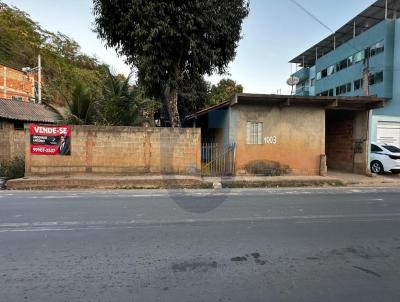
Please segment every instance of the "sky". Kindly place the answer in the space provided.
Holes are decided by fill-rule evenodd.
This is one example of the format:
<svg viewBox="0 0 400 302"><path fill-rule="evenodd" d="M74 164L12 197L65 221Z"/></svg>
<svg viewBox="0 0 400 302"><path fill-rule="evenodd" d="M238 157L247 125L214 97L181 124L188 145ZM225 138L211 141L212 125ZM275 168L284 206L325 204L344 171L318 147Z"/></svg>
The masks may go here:
<svg viewBox="0 0 400 302"><path fill-rule="evenodd" d="M314 20L289 0L250 0L250 14L243 23L242 38L240 42L235 60L229 64L228 75L214 75L206 78L215 84L222 78L230 77L244 87L244 91L248 93L290 93L290 88L286 85L286 81L292 72L296 71L296 66L287 62L332 33ZM94 32L94 18L92 12L92 0L1 0L7 4L15 6L26 12L45 29L55 32L59 31L77 41L81 46L82 52L96 57L101 61L110 65L115 71L126 75L130 73L131 67L126 65L123 58L118 57L114 49L107 49ZM303 6L322 21L331 29L336 30L370 5L376 0L337 0L333 1L321 0L296 0Z"/></svg>

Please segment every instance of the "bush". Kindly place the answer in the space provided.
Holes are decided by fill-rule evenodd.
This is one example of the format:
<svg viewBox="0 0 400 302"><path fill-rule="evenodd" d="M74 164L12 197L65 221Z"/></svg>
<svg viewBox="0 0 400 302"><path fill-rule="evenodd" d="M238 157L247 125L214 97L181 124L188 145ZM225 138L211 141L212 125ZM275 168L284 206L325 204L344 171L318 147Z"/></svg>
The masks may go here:
<svg viewBox="0 0 400 302"><path fill-rule="evenodd" d="M286 175L290 173L290 168L277 162L269 161L251 161L244 167L247 173L252 175L269 176L281 176Z"/></svg>
<svg viewBox="0 0 400 302"><path fill-rule="evenodd" d="M25 168L25 161L23 156L17 156L12 159L12 160L0 162L0 177L7 177L12 179L25 177L24 176Z"/></svg>

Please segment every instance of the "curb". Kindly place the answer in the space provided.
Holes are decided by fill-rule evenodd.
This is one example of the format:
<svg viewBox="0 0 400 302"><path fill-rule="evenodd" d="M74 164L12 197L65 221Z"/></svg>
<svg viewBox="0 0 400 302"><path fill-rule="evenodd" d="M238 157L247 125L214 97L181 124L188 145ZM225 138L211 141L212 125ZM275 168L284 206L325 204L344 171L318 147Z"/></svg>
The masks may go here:
<svg viewBox="0 0 400 302"><path fill-rule="evenodd" d="M57 178L53 179L49 178L21 179L10 180L6 189L13 190L52 190L75 189L170 189L213 189L217 190L223 188L227 189L232 188L271 188L306 187L318 187L329 186L333 187L346 186L346 184L340 180L331 178L318 180L314 179L301 179L303 180L293 179L243 180L223 180L216 182L205 181L200 178L181 178L165 177L167 178L147 179L120 179L116 178L100 179L78 178Z"/></svg>

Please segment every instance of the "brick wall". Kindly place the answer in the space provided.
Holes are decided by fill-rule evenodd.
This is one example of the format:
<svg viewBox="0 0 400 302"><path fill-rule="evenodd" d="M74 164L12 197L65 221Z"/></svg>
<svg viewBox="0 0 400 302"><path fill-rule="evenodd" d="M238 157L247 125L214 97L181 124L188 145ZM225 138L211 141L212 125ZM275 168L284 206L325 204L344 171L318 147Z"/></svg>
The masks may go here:
<svg viewBox="0 0 400 302"><path fill-rule="evenodd" d="M354 113L338 111L336 112L331 112L327 113L326 134L326 146L327 164L328 168L349 171L353 171L354 143Z"/></svg>
<svg viewBox="0 0 400 302"><path fill-rule="evenodd" d="M16 156L23 156L25 147L24 141L25 137L24 131L18 131L14 130L13 122L3 121L0 121L1 125L0 130L0 162L5 161L11 160Z"/></svg>
<svg viewBox="0 0 400 302"><path fill-rule="evenodd" d="M29 101L29 97L30 98L34 97L34 76L25 74L23 72L1 65L0 66L0 98L9 99L13 97L21 97L23 101Z"/></svg>
<svg viewBox="0 0 400 302"><path fill-rule="evenodd" d="M53 156L31 155L27 144L26 153L26 176L57 174L64 175L88 173L136 175L145 173L152 174L184 174L195 175L199 174L201 165L200 160L201 134L200 129L145 128L119 127L77 126L73 126L71 137L71 156ZM30 136L26 133L27 142Z"/></svg>

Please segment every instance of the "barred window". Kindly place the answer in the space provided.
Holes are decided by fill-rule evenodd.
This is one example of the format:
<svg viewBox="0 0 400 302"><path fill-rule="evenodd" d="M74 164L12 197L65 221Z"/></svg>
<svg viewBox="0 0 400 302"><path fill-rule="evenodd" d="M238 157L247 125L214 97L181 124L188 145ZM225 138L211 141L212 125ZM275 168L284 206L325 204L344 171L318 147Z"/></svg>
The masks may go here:
<svg viewBox="0 0 400 302"><path fill-rule="evenodd" d="M262 143L263 123L259 122L253 122L249 121L248 123L247 121L247 138L246 143L249 144L262 144Z"/></svg>

